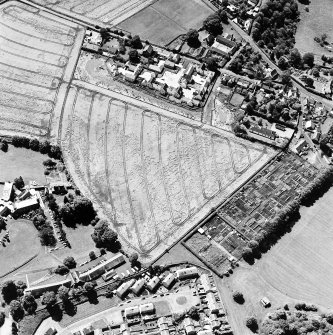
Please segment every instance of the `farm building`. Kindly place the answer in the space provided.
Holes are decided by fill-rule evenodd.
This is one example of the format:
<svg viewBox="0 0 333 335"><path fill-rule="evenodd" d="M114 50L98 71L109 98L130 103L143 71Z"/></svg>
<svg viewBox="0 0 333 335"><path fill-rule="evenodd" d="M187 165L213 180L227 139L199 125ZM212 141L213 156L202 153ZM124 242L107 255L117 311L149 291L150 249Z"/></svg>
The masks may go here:
<svg viewBox="0 0 333 335"><path fill-rule="evenodd" d="M6 201L10 201L12 200L13 192L13 183L7 182L5 182L4 185L3 193L2 198L2 200Z"/></svg>
<svg viewBox="0 0 333 335"><path fill-rule="evenodd" d="M14 205L14 211L13 216L18 216L28 212L35 209L38 209L40 206L37 196L18 202L17 201Z"/></svg>
<svg viewBox="0 0 333 335"><path fill-rule="evenodd" d="M219 309L218 303L216 301L214 294L211 292L209 292L206 296L207 305L212 314L218 313Z"/></svg>
<svg viewBox="0 0 333 335"><path fill-rule="evenodd" d="M71 276L69 275L66 279L58 282L53 282L43 285L35 286L31 286L29 285L29 281L27 281L27 287L24 292L25 294L27 293L31 293L34 297L38 297L42 295L43 293L48 291L52 291L56 292L60 286L64 286L69 287L72 285L73 281Z"/></svg>
<svg viewBox="0 0 333 335"><path fill-rule="evenodd" d="M140 311L141 315L147 314L151 314L155 312L155 307L153 303L148 303L146 304L140 305Z"/></svg>
<svg viewBox="0 0 333 335"><path fill-rule="evenodd" d="M126 318L131 318L140 314L140 311L139 306L133 306L126 308L124 312Z"/></svg>
<svg viewBox="0 0 333 335"><path fill-rule="evenodd" d="M154 291L156 289L160 282L160 280L158 276L154 276L147 284L147 287L150 291Z"/></svg>
<svg viewBox="0 0 333 335"><path fill-rule="evenodd" d="M144 286L145 282L146 281L142 278L138 280L137 280L131 288L131 290L134 294L138 295L140 293Z"/></svg>
<svg viewBox="0 0 333 335"><path fill-rule="evenodd" d="M76 273L78 277L79 281L84 281L84 282L92 280L99 277L108 271L119 266L124 263L125 263L125 260L122 254L119 254L107 260L104 260L100 261L97 265L92 268L87 270L87 271L76 272Z"/></svg>
<svg viewBox="0 0 333 335"><path fill-rule="evenodd" d="M179 280L185 279L198 277L199 274L198 271L197 267L189 267L191 268L187 268L176 270L176 275Z"/></svg>
<svg viewBox="0 0 333 335"><path fill-rule="evenodd" d="M131 286L135 283L135 279L131 279L131 280L124 283L120 286L118 287L116 291L116 295L120 298L123 298L128 292Z"/></svg>
<svg viewBox="0 0 333 335"><path fill-rule="evenodd" d="M171 287L174 282L176 278L174 274L170 273L163 279L162 283L164 287L169 288Z"/></svg>

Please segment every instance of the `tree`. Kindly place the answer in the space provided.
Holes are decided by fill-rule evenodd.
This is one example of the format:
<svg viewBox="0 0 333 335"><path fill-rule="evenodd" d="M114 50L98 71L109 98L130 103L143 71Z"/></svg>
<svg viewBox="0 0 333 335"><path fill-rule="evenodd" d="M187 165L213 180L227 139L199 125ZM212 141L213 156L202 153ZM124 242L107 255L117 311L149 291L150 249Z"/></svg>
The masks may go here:
<svg viewBox="0 0 333 335"><path fill-rule="evenodd" d="M20 176L19 178L15 178L14 181L14 185L17 189L21 190L25 185L25 184L22 177Z"/></svg>
<svg viewBox="0 0 333 335"><path fill-rule="evenodd" d="M102 28L101 27L100 32L102 39L102 44L106 43L109 40L110 36L108 30L106 28Z"/></svg>
<svg viewBox="0 0 333 335"><path fill-rule="evenodd" d="M216 36L217 35L221 34L223 30L222 27L219 16L217 14L213 14L209 16L204 20L203 25L204 29L211 34Z"/></svg>
<svg viewBox="0 0 333 335"><path fill-rule="evenodd" d="M22 306L20 302L17 300L12 300L10 303L10 313L12 316L14 321L16 321L16 322L22 319L24 315L24 311Z"/></svg>
<svg viewBox="0 0 333 335"><path fill-rule="evenodd" d="M1 231L6 229L6 223L5 219L1 216L0 217L0 233Z"/></svg>
<svg viewBox="0 0 333 335"><path fill-rule="evenodd" d="M4 312L0 312L0 329L2 327L5 321L5 313Z"/></svg>
<svg viewBox="0 0 333 335"><path fill-rule="evenodd" d="M44 154L48 154L49 153L51 149L51 145L50 142L46 141L42 142L40 142L39 147L39 149L40 153Z"/></svg>
<svg viewBox="0 0 333 335"><path fill-rule="evenodd" d="M319 67L315 67L312 72L312 75L315 77L319 77L320 76L320 72L318 68Z"/></svg>
<svg viewBox="0 0 333 335"><path fill-rule="evenodd" d="M43 165L46 167L54 168L55 167L57 163L51 159L46 159L48 160L43 161Z"/></svg>
<svg viewBox="0 0 333 335"><path fill-rule="evenodd" d="M302 64L302 58L300 53L298 49L296 48L295 48L291 50L290 55L290 62L294 67L299 68Z"/></svg>
<svg viewBox="0 0 333 335"><path fill-rule="evenodd" d="M314 80L310 77L306 77L305 80L306 85L310 87L313 87Z"/></svg>
<svg viewBox="0 0 333 335"><path fill-rule="evenodd" d="M234 301L240 304L243 304L245 300L243 294L241 292L237 291L236 290L233 294L233 297Z"/></svg>
<svg viewBox="0 0 333 335"><path fill-rule="evenodd" d="M219 9L218 12L217 11L219 17L222 22L226 24L228 23L228 19L227 12L225 10L221 9Z"/></svg>
<svg viewBox="0 0 333 335"><path fill-rule="evenodd" d="M253 256L252 251L249 247L245 247L242 252L242 256L245 261L247 262L251 262L253 260Z"/></svg>
<svg viewBox="0 0 333 335"><path fill-rule="evenodd" d="M1 287L1 292L4 300L7 304L11 302L13 300L17 298L17 288L14 282L15 281L9 280L3 283Z"/></svg>
<svg viewBox="0 0 333 335"><path fill-rule="evenodd" d="M29 143L30 150L31 148L34 151L39 151L40 144L38 139L34 138L35 139L31 139Z"/></svg>
<svg viewBox="0 0 333 335"><path fill-rule="evenodd" d="M282 84L287 85L291 82L291 78L290 71L286 70L287 71L283 71L283 73L281 75L281 80Z"/></svg>
<svg viewBox="0 0 333 335"><path fill-rule="evenodd" d="M8 150L8 144L4 139L1 143L0 141L0 150L4 152L7 152Z"/></svg>
<svg viewBox="0 0 333 335"><path fill-rule="evenodd" d="M198 321L200 320L200 316L198 308L196 306L192 306L189 310L187 314L193 319L193 320Z"/></svg>
<svg viewBox="0 0 333 335"><path fill-rule="evenodd" d="M45 246L54 246L56 243L56 238L55 240L54 232L51 226L49 225L44 225L39 232L39 237L42 245Z"/></svg>
<svg viewBox="0 0 333 335"><path fill-rule="evenodd" d="M287 69L288 65L288 62L286 58L284 57L280 57L278 61L278 66L283 70Z"/></svg>
<svg viewBox="0 0 333 335"><path fill-rule="evenodd" d="M49 156L52 158L59 160L62 158L62 155L60 147L56 145L52 145L49 153Z"/></svg>
<svg viewBox="0 0 333 335"><path fill-rule="evenodd" d="M333 77L333 68L331 68L329 72L331 77L332 75Z"/></svg>
<svg viewBox="0 0 333 335"><path fill-rule="evenodd" d="M114 248L117 244L118 240L118 236L116 232L109 228L109 226L108 222L104 220L100 220L96 225L94 228L94 231L92 235L92 238L96 245L96 247Z"/></svg>
<svg viewBox="0 0 333 335"><path fill-rule="evenodd" d="M54 271L54 273L61 275L65 275L69 273L69 271L68 267L67 267L63 265L58 265L58 266Z"/></svg>
<svg viewBox="0 0 333 335"><path fill-rule="evenodd" d="M258 323L256 319L257 318L252 317L248 317L246 320L246 326L251 330L254 332L258 329Z"/></svg>
<svg viewBox="0 0 333 335"><path fill-rule="evenodd" d="M17 281L16 284L17 296L20 297L24 295L24 291L27 287L26 283L21 280L19 281Z"/></svg>
<svg viewBox="0 0 333 335"><path fill-rule="evenodd" d="M84 293L87 295L88 295L92 293L96 291L95 290L94 285L90 282L86 282L83 286Z"/></svg>
<svg viewBox="0 0 333 335"><path fill-rule="evenodd" d="M139 257L137 253L133 252L135 253L133 253L129 256L129 260L132 266L135 266L136 265L138 261L138 257Z"/></svg>
<svg viewBox="0 0 333 335"><path fill-rule="evenodd" d="M91 260L95 260L97 257L94 251L91 251L89 254L90 261Z"/></svg>
<svg viewBox="0 0 333 335"><path fill-rule="evenodd" d="M198 31L194 29L190 29L187 33L185 38L189 46L194 48L198 48L200 45L201 44L199 40L199 35Z"/></svg>
<svg viewBox="0 0 333 335"><path fill-rule="evenodd" d="M60 286L57 292L57 298L62 301L62 302L66 304L67 302L68 304L69 298L69 290L68 288L64 286Z"/></svg>
<svg viewBox="0 0 333 335"><path fill-rule="evenodd" d="M209 57L205 59L205 64L206 62L207 68L211 71L217 71L218 65L216 59L212 57Z"/></svg>
<svg viewBox="0 0 333 335"><path fill-rule="evenodd" d="M76 263L75 259L71 256L69 256L65 258L63 262L64 266L65 266L70 269L72 269L76 267Z"/></svg>
<svg viewBox="0 0 333 335"><path fill-rule="evenodd" d="M306 64L311 67L314 65L314 55L311 53L305 53L303 56L303 60L304 64Z"/></svg>
<svg viewBox="0 0 333 335"><path fill-rule="evenodd" d="M44 306L45 304L47 308L51 308L55 305L57 301L55 293L53 291L49 291L44 293L43 294L41 298L41 302Z"/></svg>
<svg viewBox="0 0 333 335"><path fill-rule="evenodd" d="M23 298L22 301L23 307L27 312L29 314L34 314L37 308L37 303L35 299L31 293L26 293Z"/></svg>
<svg viewBox="0 0 333 335"><path fill-rule="evenodd" d="M140 37L137 35L133 36L133 37L130 42L130 46L134 49L142 49L142 43Z"/></svg>
<svg viewBox="0 0 333 335"><path fill-rule="evenodd" d="M128 54L130 62L134 63L138 63L140 61L140 57L138 51L134 49L130 50Z"/></svg>

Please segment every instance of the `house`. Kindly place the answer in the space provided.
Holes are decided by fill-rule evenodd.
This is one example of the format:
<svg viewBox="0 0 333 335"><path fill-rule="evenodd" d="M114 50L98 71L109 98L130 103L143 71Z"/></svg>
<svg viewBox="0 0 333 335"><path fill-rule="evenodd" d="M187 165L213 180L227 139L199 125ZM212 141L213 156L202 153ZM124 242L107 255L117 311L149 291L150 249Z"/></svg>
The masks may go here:
<svg viewBox="0 0 333 335"><path fill-rule="evenodd" d="M176 278L174 274L170 273L163 279L162 284L162 285L168 289L171 287L174 282Z"/></svg>
<svg viewBox="0 0 333 335"><path fill-rule="evenodd" d="M212 291L212 287L210 282L210 278L209 278L208 274L202 274L200 277L201 284L205 293L211 292Z"/></svg>
<svg viewBox="0 0 333 335"><path fill-rule="evenodd" d="M165 62L165 67L171 69L175 69L175 63L173 61L167 60Z"/></svg>
<svg viewBox="0 0 333 335"><path fill-rule="evenodd" d="M148 58L149 57L153 54L154 49L153 49L152 45L148 44L150 45L146 45L142 52L142 55Z"/></svg>
<svg viewBox="0 0 333 335"><path fill-rule="evenodd" d="M194 66L191 62L186 69L184 73L184 77L188 80L190 80L194 71Z"/></svg>
<svg viewBox="0 0 333 335"><path fill-rule="evenodd" d="M297 153L299 153L303 151L307 146L307 143L305 139L303 139L297 143L294 148Z"/></svg>
<svg viewBox="0 0 333 335"><path fill-rule="evenodd" d="M139 306L132 306L127 308L126 308L124 312L126 318L132 318L136 316L140 315L140 311Z"/></svg>
<svg viewBox="0 0 333 335"><path fill-rule="evenodd" d="M218 313L219 309L219 306L217 302L216 301L214 293L210 292L208 292L206 296L207 306L208 308L213 314Z"/></svg>
<svg viewBox="0 0 333 335"><path fill-rule="evenodd" d="M147 287L150 291L154 291L156 289L160 282L160 280L158 276L154 276L147 284Z"/></svg>
<svg viewBox="0 0 333 335"><path fill-rule="evenodd" d="M138 279L131 288L131 290L134 294L138 295L140 293L144 286L145 282L146 281L142 278L140 279Z"/></svg>
<svg viewBox="0 0 333 335"><path fill-rule="evenodd" d="M146 303L148 304L144 304L140 305L140 311L141 315L149 314L153 314L155 311L155 307L153 303Z"/></svg>
<svg viewBox="0 0 333 335"><path fill-rule="evenodd" d="M178 280L182 280L185 279L198 277L199 275L197 267L194 266L192 267L181 269L176 270L176 275Z"/></svg>
<svg viewBox="0 0 333 335"><path fill-rule="evenodd" d="M155 64L151 64L148 66L148 70L149 69L155 72L160 73L163 71L165 63L166 62L162 60L161 59L157 65Z"/></svg>
<svg viewBox="0 0 333 335"><path fill-rule="evenodd" d="M123 298L128 292L131 286L135 283L135 279L132 279L128 281L119 286L116 291L116 295L120 298Z"/></svg>
<svg viewBox="0 0 333 335"><path fill-rule="evenodd" d="M9 182L5 182L3 191L2 200L6 201L10 201L12 200L13 192L13 183Z"/></svg>
<svg viewBox="0 0 333 335"><path fill-rule="evenodd" d="M251 126L249 130L250 132L263 137L267 138L271 140L275 140L276 136L276 133L273 131L267 128L256 126Z"/></svg>
<svg viewBox="0 0 333 335"><path fill-rule="evenodd" d="M193 321L188 317L186 318L185 318L183 323L184 325L185 331L187 335L195 335L196 333L193 323Z"/></svg>
<svg viewBox="0 0 333 335"><path fill-rule="evenodd" d="M231 4L230 3L227 7L227 9L228 13L229 13L233 16L237 14L238 12L238 11L237 7Z"/></svg>
<svg viewBox="0 0 333 335"><path fill-rule="evenodd" d="M103 45L103 47L101 49L104 53L109 54L116 55L118 53L118 49L115 47L108 45Z"/></svg>
<svg viewBox="0 0 333 335"><path fill-rule="evenodd" d="M312 143L319 144L319 141L321 136L320 132L319 132L316 130L315 130L312 135L311 138L311 140L314 142Z"/></svg>
<svg viewBox="0 0 333 335"><path fill-rule="evenodd" d="M313 121L311 120L307 120L309 121L306 121L305 125L305 129L310 130L308 131L313 131L315 129L315 125Z"/></svg>

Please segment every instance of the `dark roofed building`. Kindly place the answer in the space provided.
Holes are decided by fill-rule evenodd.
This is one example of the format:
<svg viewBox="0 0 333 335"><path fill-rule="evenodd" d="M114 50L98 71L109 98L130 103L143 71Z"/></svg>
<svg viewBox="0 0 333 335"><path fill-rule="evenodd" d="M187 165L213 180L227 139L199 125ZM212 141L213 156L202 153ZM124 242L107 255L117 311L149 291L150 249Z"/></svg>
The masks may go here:
<svg viewBox="0 0 333 335"><path fill-rule="evenodd" d="M53 335L57 334L57 330L56 330L53 328L49 328L45 333L44 335Z"/></svg>
<svg viewBox="0 0 333 335"><path fill-rule="evenodd" d="M236 44L236 43L228 39L223 37L222 35L219 35L216 37L216 41L221 44L225 45L231 48L233 48Z"/></svg>

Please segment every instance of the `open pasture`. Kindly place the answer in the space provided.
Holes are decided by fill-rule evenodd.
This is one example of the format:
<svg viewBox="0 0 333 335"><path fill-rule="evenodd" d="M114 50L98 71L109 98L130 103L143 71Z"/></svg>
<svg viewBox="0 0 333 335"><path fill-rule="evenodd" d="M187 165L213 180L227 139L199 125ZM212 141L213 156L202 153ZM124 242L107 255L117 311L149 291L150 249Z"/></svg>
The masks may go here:
<svg viewBox="0 0 333 335"><path fill-rule="evenodd" d="M108 217L119 234L123 243L145 256L155 257L193 226L202 215L207 214L211 207L215 206L248 176L252 174L270 158L271 152L261 146L244 142L228 133L223 136L198 128L184 118L177 117L173 118L166 114L151 111L149 105L145 108L143 103L139 106L123 101L115 93L109 92L108 96L81 86L81 82L76 82L70 88L64 112L62 124L62 146L66 163L76 183L83 193L96 203L104 216Z"/></svg>
<svg viewBox="0 0 333 335"><path fill-rule="evenodd" d="M9 236L10 242L6 242L4 246L0 244L0 276L3 276L10 271L21 266L31 258L39 253L41 248L40 243L38 240L38 233L33 224L33 223L26 220L9 220L7 224L7 231L9 231ZM2 231L0 237L2 239L6 232Z"/></svg>
<svg viewBox="0 0 333 335"><path fill-rule="evenodd" d="M36 0L37 3L50 8L61 12L65 14L74 16L80 18L81 20L90 22L94 24L103 23L112 24L114 25L126 19L140 10L151 4L154 0L67 0Z"/></svg>
<svg viewBox="0 0 333 335"><path fill-rule="evenodd" d="M333 0L318 0L316 1L311 1L308 6L309 8L309 12L305 11L305 5L298 4L301 15L300 16L300 22L298 23L296 35L295 37L296 41L295 47L299 50L301 54L308 52L314 53L316 59L320 59L323 53L332 58L332 53L325 48L320 46L317 42L314 41L314 37L319 37L323 34L328 34L328 42L333 43L333 27L332 22L333 4Z"/></svg>
<svg viewBox="0 0 333 335"><path fill-rule="evenodd" d="M159 0L142 10L120 24L119 27L134 34L138 34L143 39L148 40L152 43L160 45L165 45L169 43L181 34L186 34L189 29L193 28L197 29L201 27L204 19L208 16L213 13L213 10L200 0L193 0L189 1L179 0Z"/></svg>
<svg viewBox="0 0 333 335"><path fill-rule="evenodd" d="M61 88L62 81L68 81L73 70L74 66L72 55L77 48L74 58L78 57L78 49L80 42L78 36L83 36L83 30L79 30L77 25L70 23L65 23L55 17L29 6L16 2L6 2L0 6L0 131L0 135L11 135L20 133L26 136L42 137L48 135L51 121L57 98L62 99ZM65 75L67 69L71 74Z"/></svg>

